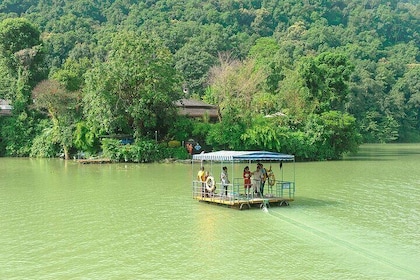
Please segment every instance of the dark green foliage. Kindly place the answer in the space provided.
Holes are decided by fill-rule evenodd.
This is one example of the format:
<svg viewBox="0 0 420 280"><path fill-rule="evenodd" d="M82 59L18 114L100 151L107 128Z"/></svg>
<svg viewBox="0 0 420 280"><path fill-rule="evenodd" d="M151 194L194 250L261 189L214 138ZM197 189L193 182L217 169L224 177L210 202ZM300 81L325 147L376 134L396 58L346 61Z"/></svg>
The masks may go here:
<svg viewBox="0 0 420 280"><path fill-rule="evenodd" d="M166 158L173 157L184 159L186 158L186 152L184 148L169 148L165 145L160 145L154 141L148 140L139 140L131 144L123 144L120 140L112 139L103 139L102 142L103 157L108 158L115 161L122 162L131 162L144 163L158 161L162 160Z"/></svg>
<svg viewBox="0 0 420 280"><path fill-rule="evenodd" d="M339 159L345 154L349 152L355 152L361 142L361 137L357 130L355 118L350 115L336 111L325 112L320 115L314 114L308 116L305 127L301 128L294 126L292 120L284 119L279 120L268 118L262 118L257 120L252 127L248 128L241 137L243 141L243 147L248 150L255 150L264 149L272 151L294 154L297 159L312 160L320 160Z"/></svg>
<svg viewBox="0 0 420 280"><path fill-rule="evenodd" d="M52 122L51 134L52 140L56 143L60 144L63 149L65 159L69 159L70 155L69 152L73 144L75 125L79 118L80 114L80 110L78 110L78 100L80 98L77 92L72 92L68 91L58 82L54 80L45 80L38 84L33 91L33 98L34 102L33 107L39 111L47 113Z"/></svg>
<svg viewBox="0 0 420 280"><path fill-rule="evenodd" d="M353 69L345 55L327 52L329 53L323 53L316 57L307 59L301 66L301 73L305 86L309 89L307 99L311 103L315 104L314 110L318 113L330 110L335 110L344 111L348 93L348 82Z"/></svg>
<svg viewBox="0 0 420 280"><path fill-rule="evenodd" d="M357 130L355 118L350 115L336 111L328 111L330 112L325 112L320 115L311 115L306 127L305 132L310 149L312 150L312 154L309 155L308 159L340 159L345 153L358 151L356 150L361 142L361 138Z"/></svg>
<svg viewBox="0 0 420 280"><path fill-rule="evenodd" d="M1 144L4 155L9 156L25 157L29 156L31 149L32 143L32 139L40 132L36 130L36 122L32 116L27 114L26 112L23 112L18 115L1 120L1 128L0 132Z"/></svg>
<svg viewBox="0 0 420 280"><path fill-rule="evenodd" d="M97 61L92 68L86 75L86 83L84 101L84 111L88 124L97 135L117 133L130 134L137 138L154 136L154 131L159 131L159 134L166 134L173 118L176 114L174 102L179 99L181 92L178 76L173 67L172 57L167 48L163 46L159 38L149 35L132 32L124 32L114 35L113 42L109 47L107 61Z"/></svg>
<svg viewBox="0 0 420 280"><path fill-rule="evenodd" d="M41 134L39 134L34 138L30 151L30 157L49 158L57 157L60 151L60 146L55 143L53 132L51 127L48 127L43 130Z"/></svg>
<svg viewBox="0 0 420 280"><path fill-rule="evenodd" d="M185 148L186 147L179 147L175 148L168 148L166 149L167 153L168 156L166 157L171 158L183 160L191 158L190 157L190 156Z"/></svg>
<svg viewBox="0 0 420 280"><path fill-rule="evenodd" d="M402 143L404 141L411 142L409 141L416 142L420 141L420 67L414 67L408 71L405 75L398 80L391 92L389 99L389 107L394 110L391 111L393 115L388 117L394 119L396 123L400 124L398 131L399 139Z"/></svg>
<svg viewBox="0 0 420 280"><path fill-rule="evenodd" d="M193 131L197 124L195 123L193 119L184 116L180 116L175 119L170 128L168 132L168 137L169 139L173 139L181 141L183 141L194 135Z"/></svg>
<svg viewBox="0 0 420 280"><path fill-rule="evenodd" d="M96 138L94 133L88 127L85 122L81 121L76 124L76 128L75 129L73 143L74 143L74 147L79 151L87 152L93 154L99 152L100 148L99 142L98 138Z"/></svg>
<svg viewBox="0 0 420 280"><path fill-rule="evenodd" d="M8 69L12 77L22 84L24 88L19 91L25 95L28 93L28 87L32 87L41 80L46 77L46 70L43 61L45 53L40 36L40 31L26 19L22 18L11 18L0 22L0 55L3 59L3 62ZM9 89L9 91L17 91L14 89ZM13 95L13 99L17 98Z"/></svg>
<svg viewBox="0 0 420 280"><path fill-rule="evenodd" d="M23 18L18 18L14 19L7 19L0 23L0 49L5 55L5 56L14 54L19 51L25 49L33 47L41 44L40 37L40 31L33 26L29 21Z"/></svg>
<svg viewBox="0 0 420 280"><path fill-rule="evenodd" d="M304 159L334 159L354 149L360 142L359 132L364 142L419 141L419 85L420 37L419 4L417 0L397 1L364 1L358 0L328 1L218 1L175 0L139 1L64 0L52 1L3 0L0 4L0 98L11 100L15 116L0 120L0 154L28 156L33 142L33 154L49 156L55 148L54 144L48 147L48 135L37 127L43 116L33 113L31 90L48 75L78 97L72 118L63 117L59 126L56 122L52 141L66 143L66 149L86 150L91 153L98 150L99 134L129 134L139 139L154 139L156 131L162 141L194 139L207 149L266 149L293 153ZM221 122L216 124L177 117L173 103L182 96L181 83L188 89L187 95L220 106ZM280 120L268 120L262 117L277 113L284 113Z"/></svg>
<svg viewBox="0 0 420 280"><path fill-rule="evenodd" d="M226 108L223 119L219 123L215 124L209 129L202 130L201 133L205 133L206 137L205 139L208 144L216 149L239 150L243 148L243 144L241 138L241 136L246 127L241 118L238 118L238 111L234 108Z"/></svg>
<svg viewBox="0 0 420 280"><path fill-rule="evenodd" d="M13 116L4 120L0 130L3 154L11 156L29 156L33 138L40 132L36 128L40 116L31 111L28 107L31 102L31 90L33 86L45 77L46 72L43 63L44 51L41 45L40 35L40 31L27 20L22 18L11 18L0 22L0 97L10 101L13 108Z"/></svg>

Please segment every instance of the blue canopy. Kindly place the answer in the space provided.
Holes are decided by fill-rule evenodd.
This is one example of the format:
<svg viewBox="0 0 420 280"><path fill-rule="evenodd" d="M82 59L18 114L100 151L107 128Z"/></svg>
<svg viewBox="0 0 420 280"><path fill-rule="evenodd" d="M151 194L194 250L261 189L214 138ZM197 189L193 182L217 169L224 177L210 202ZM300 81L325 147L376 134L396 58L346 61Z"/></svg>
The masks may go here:
<svg viewBox="0 0 420 280"><path fill-rule="evenodd" d="M196 160L221 161L259 161L257 160L266 161L294 161L294 155L285 154L265 151L216 151L218 152L213 152L197 154L193 155L193 159Z"/></svg>

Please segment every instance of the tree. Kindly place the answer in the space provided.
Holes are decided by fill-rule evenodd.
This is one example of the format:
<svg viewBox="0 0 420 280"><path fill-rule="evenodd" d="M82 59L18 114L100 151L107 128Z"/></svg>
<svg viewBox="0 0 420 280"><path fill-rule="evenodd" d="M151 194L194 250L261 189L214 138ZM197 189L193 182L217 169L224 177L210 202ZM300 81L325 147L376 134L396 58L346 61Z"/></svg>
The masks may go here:
<svg viewBox="0 0 420 280"><path fill-rule="evenodd" d="M300 72L304 80L304 84L308 90L307 95L307 101L314 104L315 108L315 112L319 113L331 110L335 110L344 111L349 91L348 90L348 84L350 77L350 75L354 67L350 64L345 55L327 52L328 53L323 53L314 58L306 58L300 68Z"/></svg>
<svg viewBox="0 0 420 280"><path fill-rule="evenodd" d="M420 66L415 65L401 78L400 78L392 89L387 103L387 111L389 111L392 117L396 119L399 124L398 134L399 138L398 140L402 142L419 141L420 139Z"/></svg>
<svg viewBox="0 0 420 280"><path fill-rule="evenodd" d="M278 55L280 48L278 44L274 38L270 37L264 37L256 40L255 45L250 48L249 54L249 58L255 59L256 68L260 69L266 73L267 77L266 84L266 88L269 92L273 92L277 91L280 81L284 78L284 74L282 68L283 66L280 60Z"/></svg>
<svg viewBox="0 0 420 280"><path fill-rule="evenodd" d="M305 148L307 152L308 159L324 160L331 159L340 159L346 152L355 152L361 143L361 137L358 131L355 118L349 114L336 111L328 111L321 114L313 114L309 116L306 124L305 131L306 144Z"/></svg>
<svg viewBox="0 0 420 280"><path fill-rule="evenodd" d="M32 25L29 21L23 18L13 18L7 19L0 23L0 49L3 56L8 57L21 50L33 47L41 44L40 35L39 30Z"/></svg>
<svg viewBox="0 0 420 280"><path fill-rule="evenodd" d="M24 13L33 5L32 1L28 0L3 0L0 4L0 13L7 11L9 13L15 13L19 15L19 16L23 13Z"/></svg>
<svg viewBox="0 0 420 280"><path fill-rule="evenodd" d="M34 107L39 110L46 112L51 120L52 124L52 140L57 143L60 144L63 150L65 159L69 159L69 151L73 144L74 133L78 112L77 107L79 98L76 92L67 91L60 83L54 80L45 80L40 83L34 88L33 93Z"/></svg>
<svg viewBox="0 0 420 280"><path fill-rule="evenodd" d="M125 133L132 134L137 138L146 136L153 137L156 130L161 136L166 133L176 113L174 101L179 99L182 92L178 76L173 66L172 57L168 49L161 44L160 40L151 34L137 34L128 30L114 36L108 54L107 61L97 61L92 70L87 73L84 101L84 111L88 124L97 135L104 133Z"/></svg>
<svg viewBox="0 0 420 280"><path fill-rule="evenodd" d="M12 100L14 97L14 90L16 86L17 80L16 82L16 77L14 69L10 68L8 60L4 57L0 55L0 98L8 100Z"/></svg>
<svg viewBox="0 0 420 280"><path fill-rule="evenodd" d="M263 148L272 151L282 151L286 143L285 138L287 138L288 130L281 123L274 119L266 118L259 116L253 120L252 125L245 130L241 136L241 140L244 142L245 149L250 150L257 150Z"/></svg>
<svg viewBox="0 0 420 280"><path fill-rule="evenodd" d="M220 122L213 125L208 132L206 139L206 142L211 146L217 149L242 149L243 145L241 138L242 133L245 131L246 126L243 119L237 117L240 113L238 107L234 107L230 108L225 108L224 116Z"/></svg>
<svg viewBox="0 0 420 280"><path fill-rule="evenodd" d="M81 90L84 86L85 78L84 80L84 75L87 71L91 64L90 60L86 58L81 58L76 60L70 58L65 61L62 68L58 70L54 73L52 75L53 78L63 84L67 90L72 91L76 91Z"/></svg>
<svg viewBox="0 0 420 280"><path fill-rule="evenodd" d="M390 131L396 131L396 127L394 127L394 122L385 115L384 99L385 89L383 83L375 78L376 75L377 63L366 60L361 61L357 59L355 70L352 75L350 83L350 90L348 106L348 112L356 117L361 134L362 133L364 142L387 142L394 139L395 135Z"/></svg>
<svg viewBox="0 0 420 280"><path fill-rule="evenodd" d="M0 64L7 74L2 77L1 84L5 84L12 87L3 90L9 92L9 98L16 103L14 107L19 108L24 108L27 104L31 89L36 83L44 78L46 73L43 62L44 54L44 50L42 49L39 30L32 25L28 20L21 18L4 19L0 24Z"/></svg>
<svg viewBox="0 0 420 280"><path fill-rule="evenodd" d="M175 68L181 73L184 79L185 86L190 93L196 93L200 94L205 87L206 79L207 79L206 75L210 67L214 64L215 58L202 47L199 42L191 42L186 44L175 54L176 60Z"/></svg>
<svg viewBox="0 0 420 280"><path fill-rule="evenodd" d="M220 66L216 66L211 69L209 75L209 82L210 88L207 92L205 98L208 102L219 105L222 119L229 113L234 113L230 118L248 125L254 114L261 114L264 109L264 103L259 102L255 97L256 94L263 92L264 84L266 80L266 75L261 68L256 67L254 58L244 61L235 60L231 58L229 53L220 53L219 58Z"/></svg>
<svg viewBox="0 0 420 280"><path fill-rule="evenodd" d="M176 69L181 73L188 88L191 93L197 93L201 96L206 85L207 74L209 70L217 61L217 54L228 48L228 40L220 25L208 25L201 27L194 25L195 29L189 25L180 25L187 28L182 34L186 36L189 32L193 38L184 37L184 41L187 38L189 39L176 51L174 56ZM171 38L180 36L177 34L170 34ZM168 44L174 44L172 41ZM182 41L182 37L178 39ZM179 42L177 39L175 42ZM181 31L176 30L180 33Z"/></svg>
<svg viewBox="0 0 420 280"><path fill-rule="evenodd" d="M46 68L44 64L44 52L39 30L31 24L28 20L21 18L12 18L4 20L0 24L0 72L0 97L6 98L12 102L13 110L13 116L7 119L0 128L1 138L4 148L6 154L12 156L28 156L32 145L32 140L35 136L37 132L37 117L27 109L31 101L30 97L32 88L35 84L46 76Z"/></svg>

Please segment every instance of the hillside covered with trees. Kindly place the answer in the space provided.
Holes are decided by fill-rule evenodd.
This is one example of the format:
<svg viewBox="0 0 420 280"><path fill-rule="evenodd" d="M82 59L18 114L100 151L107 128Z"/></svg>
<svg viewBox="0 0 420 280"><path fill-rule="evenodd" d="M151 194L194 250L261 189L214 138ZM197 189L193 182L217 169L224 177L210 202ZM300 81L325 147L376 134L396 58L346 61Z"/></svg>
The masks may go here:
<svg viewBox="0 0 420 280"><path fill-rule="evenodd" d="M203 1L193 0L38 0L3 0L0 4L0 98L11 102L14 115L0 118L0 156L19 156L52 157L62 152L67 157L81 151L93 155L104 149L117 158L127 157L135 161L150 161L157 157L173 156L173 150L165 148L168 142L174 145L190 138L198 140L204 147L214 149L261 149L290 153L303 160L339 159L345 153L355 151L362 142L420 142L420 3L416 0L395 1L391 0L325 0L321 1L273 0L260 1L222 0ZM181 98L192 98L219 106L220 121L212 124L206 117L198 120L178 115L174 103ZM119 142L108 138L113 135L127 135L136 141L131 145L119 146ZM160 145L154 142L157 135Z"/></svg>

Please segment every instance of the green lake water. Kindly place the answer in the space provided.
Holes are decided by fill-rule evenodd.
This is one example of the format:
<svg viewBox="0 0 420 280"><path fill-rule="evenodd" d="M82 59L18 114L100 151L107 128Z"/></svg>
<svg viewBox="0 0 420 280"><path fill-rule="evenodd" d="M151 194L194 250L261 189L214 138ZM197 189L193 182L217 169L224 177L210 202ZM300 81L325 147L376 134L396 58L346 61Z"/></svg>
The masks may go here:
<svg viewBox="0 0 420 280"><path fill-rule="evenodd" d="M0 279L420 279L420 144L363 145L359 153L339 161L295 163L296 187L295 200L287 207L270 207L267 213L257 208L242 211L192 200L191 181L200 166L182 163L82 165L76 162L56 159L30 159L0 158ZM273 164L273 171L279 173L279 166ZM284 169L290 168L294 164L285 164ZM243 169L240 164L235 171Z"/></svg>

